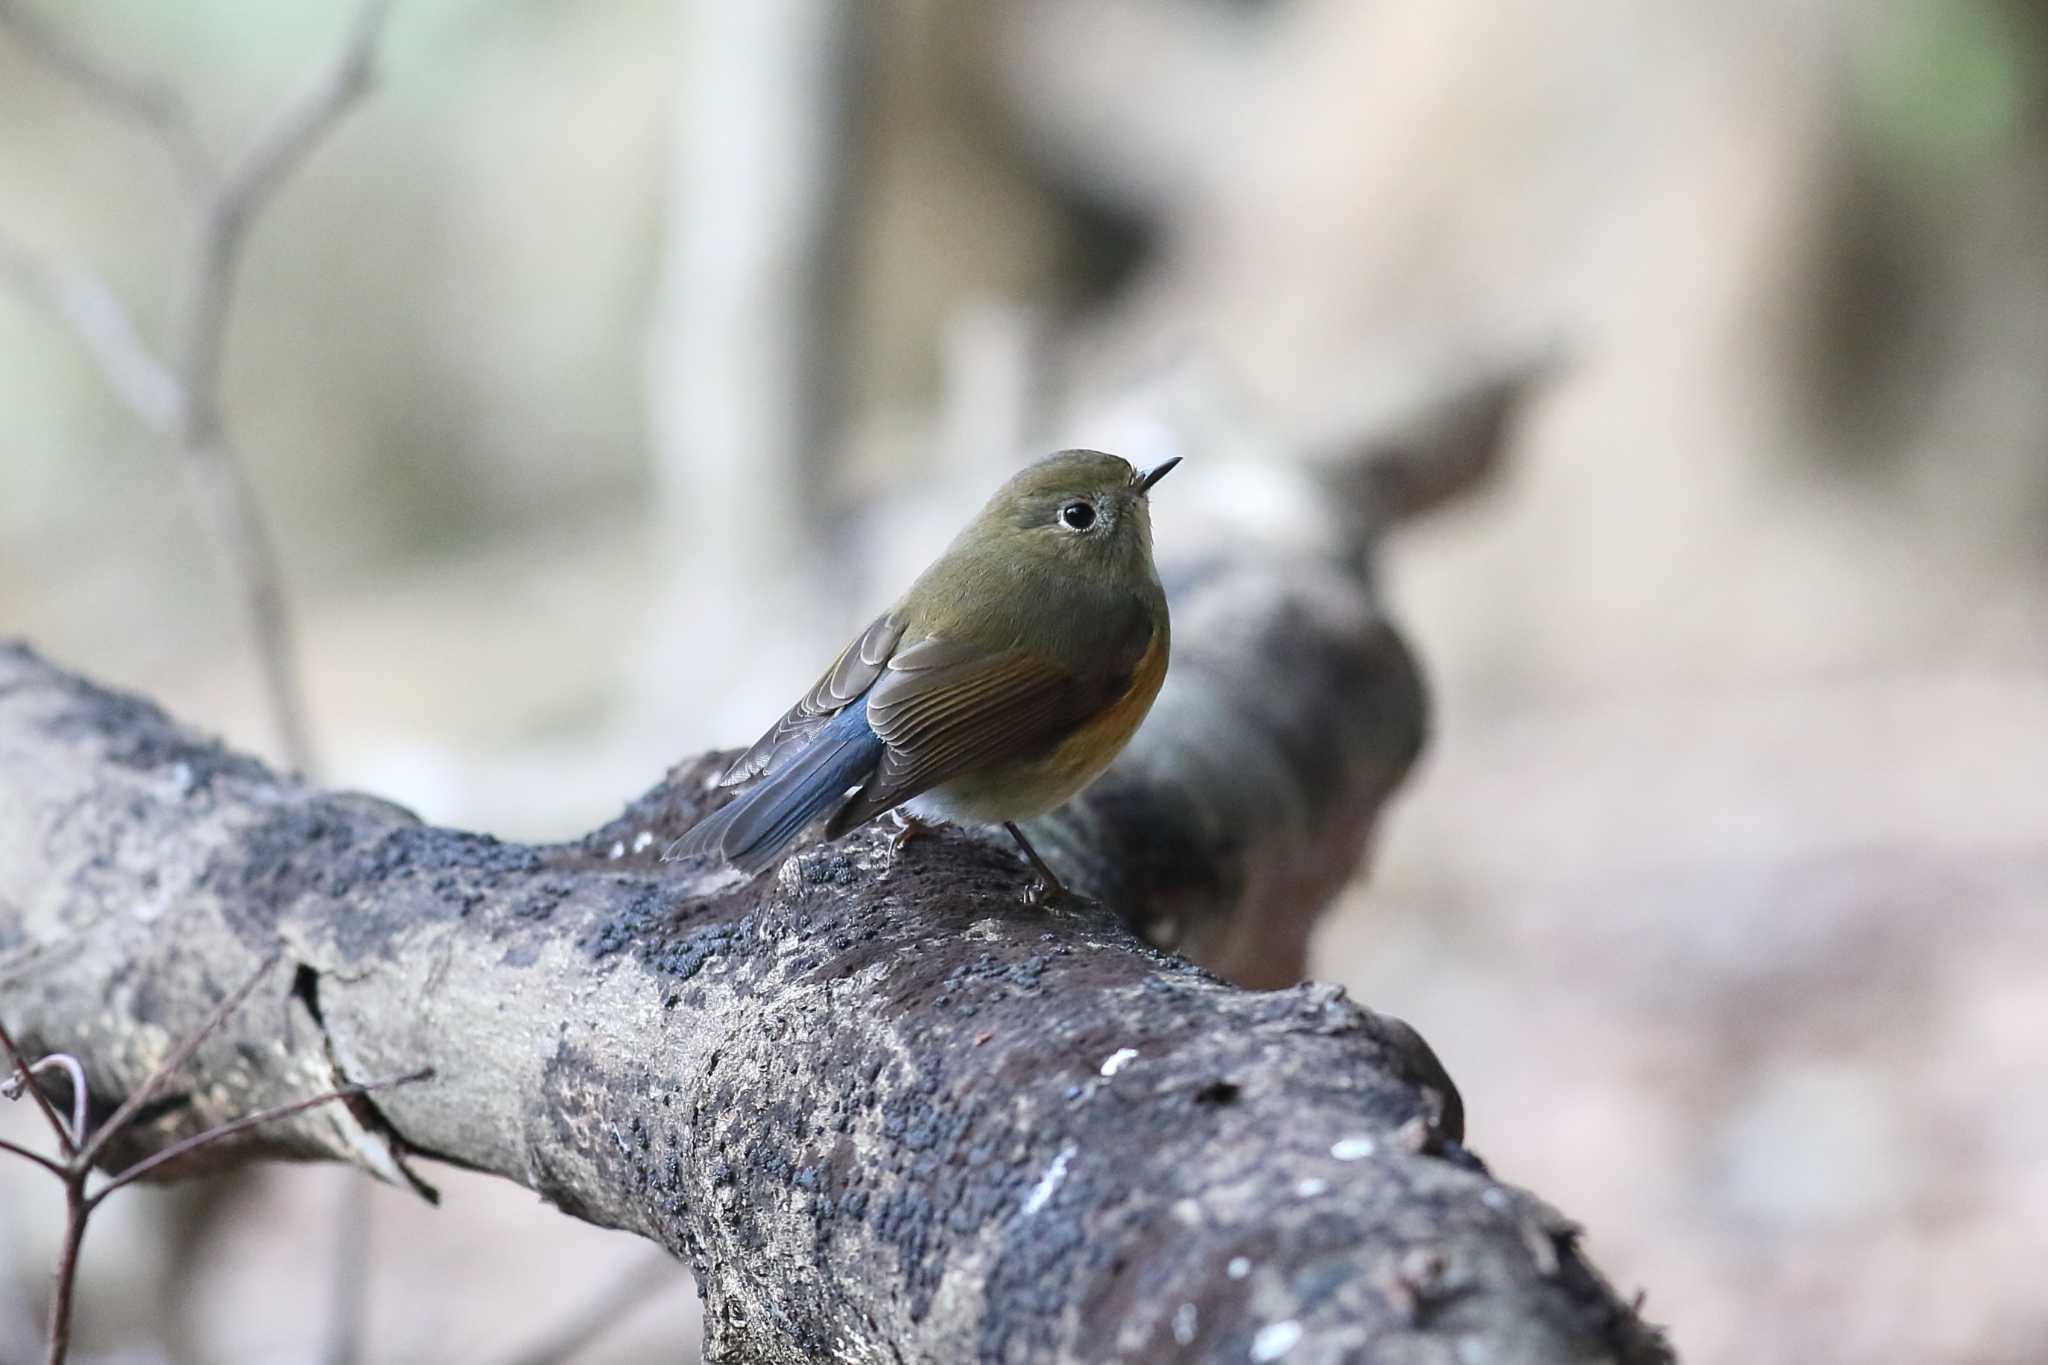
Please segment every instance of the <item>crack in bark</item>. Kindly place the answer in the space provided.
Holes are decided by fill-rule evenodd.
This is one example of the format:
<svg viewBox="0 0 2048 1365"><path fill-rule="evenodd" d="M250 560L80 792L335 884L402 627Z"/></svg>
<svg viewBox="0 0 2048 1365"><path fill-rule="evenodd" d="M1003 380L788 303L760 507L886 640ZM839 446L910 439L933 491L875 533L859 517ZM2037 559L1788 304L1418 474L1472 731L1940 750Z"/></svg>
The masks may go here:
<svg viewBox="0 0 2048 1365"><path fill-rule="evenodd" d="M406 1188L431 1205L438 1206L441 1197L437 1188L419 1176L407 1159L409 1145L369 1093L346 1094L335 1107L348 1117L340 1123L353 1160L383 1181ZM289 998L304 1007L319 1033L328 1071L327 1089L343 1090L357 1083L342 1062L334 1039L322 1015L319 1002L320 972L306 963L295 963Z"/></svg>

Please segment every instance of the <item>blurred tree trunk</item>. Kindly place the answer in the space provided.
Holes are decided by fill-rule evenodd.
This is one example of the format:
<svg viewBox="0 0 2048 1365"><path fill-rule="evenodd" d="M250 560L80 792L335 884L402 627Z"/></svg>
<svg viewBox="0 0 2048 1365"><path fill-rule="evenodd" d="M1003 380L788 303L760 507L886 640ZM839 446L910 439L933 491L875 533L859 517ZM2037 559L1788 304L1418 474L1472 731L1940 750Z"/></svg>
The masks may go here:
<svg viewBox="0 0 2048 1365"><path fill-rule="evenodd" d="M711 733L735 732L751 721L753 699L701 653L704 641L746 641L773 661L798 641L814 641L826 620L782 619L764 628L751 603L818 604L832 597L822 569L830 459L843 423L846 299L862 168L862 96L875 7L832 0L762 0L742 5L689 5L679 69L660 284L648 342L648 392L660 505L674 604L652 634L651 685L671 714L701 711Z"/></svg>

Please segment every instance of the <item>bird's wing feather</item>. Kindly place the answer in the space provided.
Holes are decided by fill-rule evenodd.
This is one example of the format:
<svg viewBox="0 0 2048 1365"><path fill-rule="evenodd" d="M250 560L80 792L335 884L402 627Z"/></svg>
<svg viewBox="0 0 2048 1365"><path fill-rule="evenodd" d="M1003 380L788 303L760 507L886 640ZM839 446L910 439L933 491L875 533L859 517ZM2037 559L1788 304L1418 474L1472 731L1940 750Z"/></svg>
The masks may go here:
<svg viewBox="0 0 2048 1365"><path fill-rule="evenodd" d="M940 638L924 638L899 649L869 695L866 716L875 733L887 745L873 778L831 820L827 837L831 838L964 772L1051 749L1126 690L1142 640L1132 658L1115 657L1081 674L1026 652L992 653L981 647Z"/></svg>
<svg viewBox="0 0 2048 1365"><path fill-rule="evenodd" d="M905 630L903 619L893 610L882 615L846 647L809 692L727 769L719 781L726 786L740 785L776 769L804 747L834 716L872 687L888 665Z"/></svg>

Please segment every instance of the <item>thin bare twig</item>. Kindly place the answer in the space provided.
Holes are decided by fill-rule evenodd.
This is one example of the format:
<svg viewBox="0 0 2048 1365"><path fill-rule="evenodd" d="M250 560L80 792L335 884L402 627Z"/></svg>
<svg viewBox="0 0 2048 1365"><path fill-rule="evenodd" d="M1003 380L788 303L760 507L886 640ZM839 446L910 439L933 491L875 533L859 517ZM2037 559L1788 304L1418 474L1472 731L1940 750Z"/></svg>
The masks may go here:
<svg viewBox="0 0 2048 1365"><path fill-rule="evenodd" d="M213 441L219 429L218 389L227 318L248 226L370 84L377 40L392 0L361 0L337 53L299 96L283 108L214 187L204 206L188 278L178 369L188 396L184 442L195 449Z"/></svg>
<svg viewBox="0 0 2048 1365"><path fill-rule="evenodd" d="M46 1338L46 1365L62 1365L68 1353L78 1260L87 1223L100 1204L117 1190L201 1148L255 1128L323 1105L431 1078L432 1068L372 1082L346 1084L315 1096L278 1105L210 1127L139 1160L109 1178L96 1192L88 1188L99 1157L145 1106L276 965L279 955L273 954L160 1062L96 1132L85 1134L84 1077L77 1061L66 1054L51 1054L30 1065L1 1025L0 1040L24 1089L36 1096L50 1120L65 1158L56 1160L1 1139L0 1151L28 1159L64 1181L67 1225L55 1273ZM35 1073L53 1064L71 1072L77 1102L76 1140L34 1081Z"/></svg>
<svg viewBox="0 0 2048 1365"><path fill-rule="evenodd" d="M239 593L269 702L280 751L289 767L309 777L317 768L290 610L284 591L279 557L243 463L224 431L216 424L213 438L200 446L184 447L181 462L194 496L214 531L214 545Z"/></svg>
<svg viewBox="0 0 2048 1365"><path fill-rule="evenodd" d="M16 243L0 235L0 281L25 300L42 308L66 325L89 354L116 397L158 438L174 439L184 411L184 385L162 363L143 340L125 303L92 272L43 264Z"/></svg>
<svg viewBox="0 0 2048 1365"><path fill-rule="evenodd" d="M59 1114L36 1082L28 1061L4 1026L0 1024L0 1049L4 1049L10 1072L34 1101L45 1117L56 1136L61 1151L67 1159L75 1155L78 1149Z"/></svg>
<svg viewBox="0 0 2048 1365"><path fill-rule="evenodd" d="M198 1149L231 1136L334 1101L366 1095L398 1086L433 1079L433 1068L422 1068L410 1073L369 1082L348 1084L308 1098L276 1106L221 1124L175 1143L137 1162L114 1176L87 1200L88 1209L94 1208L109 1195L161 1166L174 1161Z"/></svg>
<svg viewBox="0 0 2048 1365"><path fill-rule="evenodd" d="M27 1069L27 1076L17 1072L0 1081L0 1097L17 1098L23 1089L32 1082L30 1078L48 1069L64 1070L72 1083L72 1115L67 1129L74 1146L82 1143L86 1125L88 1098L83 1068L76 1058L68 1054L58 1053L43 1057Z"/></svg>
<svg viewBox="0 0 2048 1365"><path fill-rule="evenodd" d="M0 1139L0 1150L26 1159L60 1176L65 1174L64 1164L4 1139Z"/></svg>
<svg viewBox="0 0 2048 1365"><path fill-rule="evenodd" d="M236 1010L277 963L282 955L273 951L244 983L219 1003L203 1023L168 1055L123 1102L78 1152L79 1160L88 1167L95 1164L108 1142L122 1131L140 1109L152 1100L222 1021Z"/></svg>
<svg viewBox="0 0 2048 1365"><path fill-rule="evenodd" d="M66 1226L55 1274L48 1319L46 1365L63 1365L68 1352L76 1282L76 1271L89 1215L84 1190L87 1169L75 1158L65 1173Z"/></svg>
<svg viewBox="0 0 2048 1365"><path fill-rule="evenodd" d="M248 227L370 83L376 44L392 0L361 0L336 55L296 99L284 107L214 188L203 208L187 279L177 370L184 396L179 442L198 495L242 593L284 752L293 767L309 773L315 766L279 561L240 457L225 428L220 409L220 374L228 320Z"/></svg>

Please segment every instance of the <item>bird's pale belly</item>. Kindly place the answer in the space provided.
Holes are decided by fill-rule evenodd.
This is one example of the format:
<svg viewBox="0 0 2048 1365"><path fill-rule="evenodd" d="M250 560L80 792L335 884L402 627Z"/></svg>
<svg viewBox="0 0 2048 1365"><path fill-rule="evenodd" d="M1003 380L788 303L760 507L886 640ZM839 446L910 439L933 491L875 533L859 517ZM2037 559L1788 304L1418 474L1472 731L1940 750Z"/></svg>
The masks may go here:
<svg viewBox="0 0 2048 1365"><path fill-rule="evenodd" d="M1162 629L1139 661L1130 690L1046 754L991 767L951 780L905 803L909 812L920 819L994 824L1031 819L1057 808L1093 782L1120 753L1145 717L1164 682L1169 648Z"/></svg>

